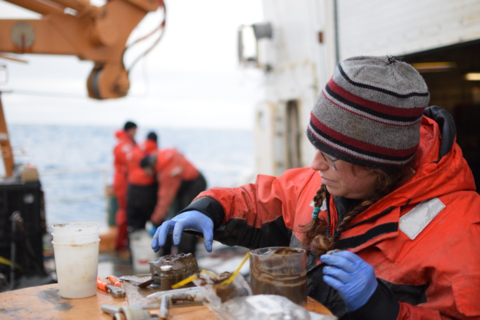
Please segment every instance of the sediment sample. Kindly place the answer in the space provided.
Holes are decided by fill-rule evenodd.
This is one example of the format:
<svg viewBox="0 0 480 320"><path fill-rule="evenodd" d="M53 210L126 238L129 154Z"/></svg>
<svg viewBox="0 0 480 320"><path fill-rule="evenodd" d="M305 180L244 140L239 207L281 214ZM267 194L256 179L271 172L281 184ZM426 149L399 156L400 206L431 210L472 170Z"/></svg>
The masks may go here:
<svg viewBox="0 0 480 320"><path fill-rule="evenodd" d="M307 299L306 288L306 253L303 249L283 247L272 247L253 250L250 259L250 265L251 273L250 284L253 294L274 294L283 296L300 305L304 305Z"/></svg>
<svg viewBox="0 0 480 320"><path fill-rule="evenodd" d="M185 254L181 253L181 254L172 255L168 255L161 257L154 261L149 263L150 265L150 269L154 285L161 285L161 279L162 273L161 266L170 266L173 268L168 271L169 275L168 278L172 285L198 272L198 266L196 260L191 253ZM161 290L166 290L168 289L163 289L164 285Z"/></svg>

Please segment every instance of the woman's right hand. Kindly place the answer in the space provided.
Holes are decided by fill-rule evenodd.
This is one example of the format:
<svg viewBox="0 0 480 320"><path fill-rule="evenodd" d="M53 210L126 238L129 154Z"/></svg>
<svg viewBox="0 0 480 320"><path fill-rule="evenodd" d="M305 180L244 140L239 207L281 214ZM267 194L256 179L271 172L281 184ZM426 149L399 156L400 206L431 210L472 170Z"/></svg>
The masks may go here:
<svg viewBox="0 0 480 320"><path fill-rule="evenodd" d="M193 229L203 234L205 247L208 252L212 252L213 232L213 221L207 216L196 210L192 210L184 212L165 222L157 229L152 241L151 246L154 252L158 252L161 247L165 245L167 236L173 231L173 241L174 245L179 245L182 233L185 228Z"/></svg>

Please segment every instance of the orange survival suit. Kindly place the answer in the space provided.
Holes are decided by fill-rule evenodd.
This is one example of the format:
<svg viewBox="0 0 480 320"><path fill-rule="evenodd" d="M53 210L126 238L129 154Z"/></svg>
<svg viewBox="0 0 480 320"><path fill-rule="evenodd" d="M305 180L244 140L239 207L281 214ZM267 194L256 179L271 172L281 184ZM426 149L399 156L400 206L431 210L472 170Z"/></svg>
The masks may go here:
<svg viewBox="0 0 480 320"><path fill-rule="evenodd" d="M179 190L182 181L195 181L200 176L200 172L196 169L194 165L187 160L183 155L174 148L159 150L156 156L155 170L159 186L158 188L157 203L150 220L155 224L160 224L163 220L168 210L172 204Z"/></svg>
<svg viewBox="0 0 480 320"><path fill-rule="evenodd" d="M140 185L151 185L155 180L155 178L146 174L140 165L141 160L146 156L152 154L156 153L158 149L157 143L148 139L140 144L134 146L126 156L127 162L127 166L128 176L127 181L129 184Z"/></svg>
<svg viewBox="0 0 480 320"><path fill-rule="evenodd" d="M127 178L128 174L127 161L127 155L136 144L133 138L128 135L124 130L118 130L115 134L118 141L116 146L114 148L114 171L113 186L115 194L117 198L118 208L116 215L116 223L118 230L116 242L116 250L120 251L126 249L128 244L127 233L126 205L127 205L126 197L127 191Z"/></svg>
<svg viewBox="0 0 480 320"><path fill-rule="evenodd" d="M439 126L435 121L424 116L422 120L420 145L414 165L416 174L393 192L377 202L355 218L340 236L336 247L354 252L374 267L379 286L388 291L388 298L395 306L397 319L480 319L480 196L476 193L473 177L459 147L454 141L455 132L449 145ZM214 223L214 239L229 245L239 245L251 248L274 246L301 246L303 236L299 226L307 224L312 218L312 200L321 183L321 176L311 168L290 169L277 178L269 176L259 175L255 184L250 184L237 188L213 188L200 194L194 202L183 211L198 210L211 217ZM307 279L308 295L320 301L341 319L351 319L345 309L341 295L322 281L322 264L309 251ZM336 197L330 197L329 201L325 201L320 214L324 215L330 226L329 231L332 235L338 224ZM390 319L376 313L376 317L364 317L360 319ZM442 124L442 130L449 126Z"/></svg>
<svg viewBox="0 0 480 320"><path fill-rule="evenodd" d="M155 225L160 225L166 217L168 211L174 203L175 213L188 206L197 195L206 189L206 181L202 173L197 170L194 165L187 160L177 149L172 148L159 151L156 155L154 170L157 176L158 184L158 188L157 203L150 219ZM184 233L180 241L178 248L178 253L191 253L195 256L195 251L197 240L195 235ZM170 253L172 244L171 237L169 237L166 244L163 248L163 255Z"/></svg>

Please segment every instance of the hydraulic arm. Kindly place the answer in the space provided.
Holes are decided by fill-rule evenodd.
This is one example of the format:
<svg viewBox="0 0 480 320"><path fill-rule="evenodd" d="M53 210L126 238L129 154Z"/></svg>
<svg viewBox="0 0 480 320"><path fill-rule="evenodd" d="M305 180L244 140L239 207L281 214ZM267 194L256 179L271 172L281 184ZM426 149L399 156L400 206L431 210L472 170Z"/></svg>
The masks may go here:
<svg viewBox="0 0 480 320"><path fill-rule="evenodd" d="M156 11L160 6L164 8L163 0L109 0L105 5L100 7L92 6L89 0L4 0L11 3L41 14L42 18L38 20L24 20L8 19L0 20L0 52L75 55L81 59L94 61L95 65L87 80L88 93L90 97L97 99L119 98L127 95L130 85L128 74L123 62L126 42L131 32L148 12Z"/></svg>
<svg viewBox="0 0 480 320"><path fill-rule="evenodd" d="M74 55L83 60L90 60L96 63L87 80L88 97L99 99L107 99L123 97L127 95L130 85L128 74L123 61L127 40L132 31L145 16L149 12L155 11L161 6L164 11L164 19L158 29L163 30L165 23L165 8L163 0L108 0L104 6L99 7L91 5L90 0L4 0L42 15L41 19L22 20L12 19L0 19L0 52L69 55ZM14 160L6 123L1 102L1 90L0 92L0 154L5 166L6 177L13 175ZM134 44L151 36L155 31L134 42ZM159 42L161 35L154 44ZM143 55L153 48L152 46Z"/></svg>

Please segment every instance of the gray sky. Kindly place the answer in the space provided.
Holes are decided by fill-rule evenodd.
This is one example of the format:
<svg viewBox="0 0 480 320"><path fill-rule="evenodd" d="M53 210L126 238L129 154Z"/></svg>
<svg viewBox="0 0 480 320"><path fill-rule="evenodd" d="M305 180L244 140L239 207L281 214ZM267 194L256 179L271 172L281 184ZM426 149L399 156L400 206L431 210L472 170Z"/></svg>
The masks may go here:
<svg viewBox="0 0 480 320"><path fill-rule="evenodd" d="M128 97L122 99L98 101L86 98L86 79L93 65L90 61L81 61L73 56L21 55L29 64L22 64L0 59L0 64L7 65L9 82L5 85L0 85L0 90L13 90L12 94L3 94L2 99L8 123L27 123L89 125L121 125L127 118L136 121L140 126L157 127L163 126L250 129L253 125L253 112L255 105L262 100L262 74L255 70L243 70L238 67L236 47L236 32L239 25L262 21L261 1L257 0L166 0L167 10L167 27L163 39L147 58L137 64L130 77L131 89ZM40 16L0 0L0 19L37 18ZM161 20L161 13L151 13L132 34L129 42L148 32ZM127 67L144 47L139 47L125 58ZM101 4L102 0L91 0L92 4Z"/></svg>

